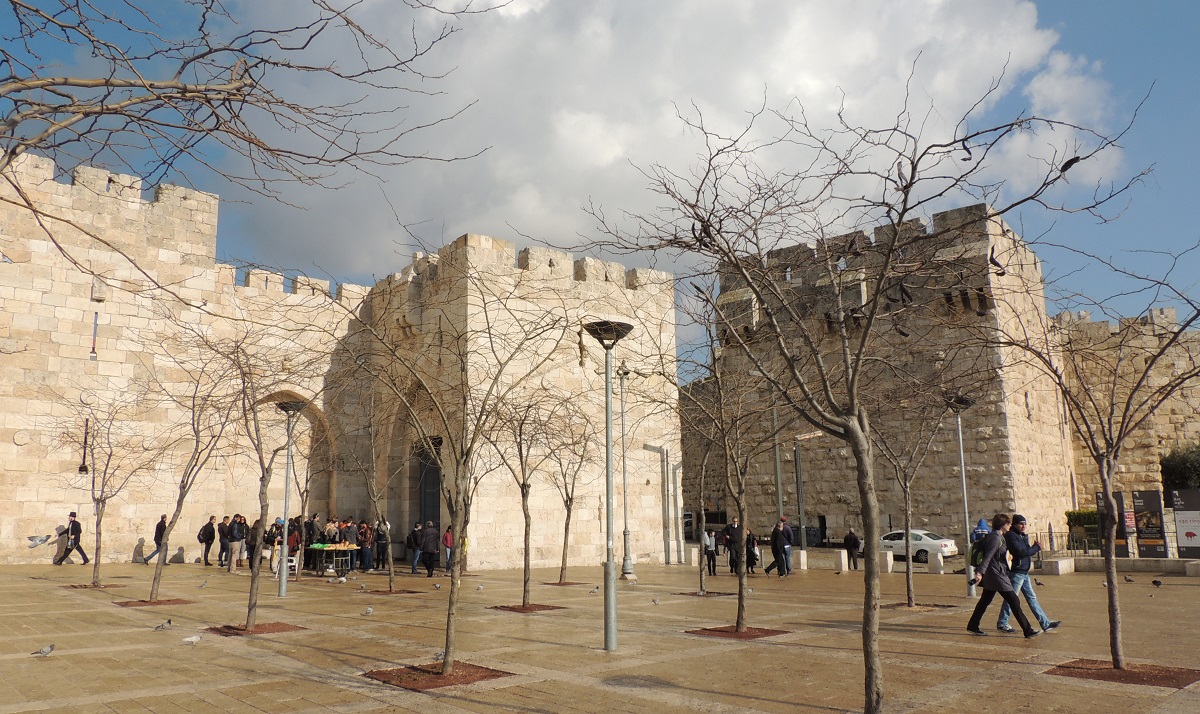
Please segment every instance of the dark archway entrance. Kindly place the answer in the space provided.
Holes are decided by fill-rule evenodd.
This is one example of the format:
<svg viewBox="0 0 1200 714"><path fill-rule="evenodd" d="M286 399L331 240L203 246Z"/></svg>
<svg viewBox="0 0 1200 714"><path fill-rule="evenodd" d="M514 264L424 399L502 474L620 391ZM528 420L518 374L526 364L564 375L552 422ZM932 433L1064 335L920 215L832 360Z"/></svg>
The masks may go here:
<svg viewBox="0 0 1200 714"><path fill-rule="evenodd" d="M418 507L418 518L423 524L432 521L440 531L441 501L441 487L442 471L433 450L440 449L442 439L434 437L430 443L417 446L413 466L413 481L416 485L416 500Z"/></svg>

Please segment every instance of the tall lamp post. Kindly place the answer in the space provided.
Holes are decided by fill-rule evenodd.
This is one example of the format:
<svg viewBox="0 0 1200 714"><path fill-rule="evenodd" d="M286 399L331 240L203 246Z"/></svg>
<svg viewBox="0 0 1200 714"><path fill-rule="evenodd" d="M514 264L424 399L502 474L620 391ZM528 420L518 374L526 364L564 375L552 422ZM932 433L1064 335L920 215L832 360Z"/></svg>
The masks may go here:
<svg viewBox="0 0 1200 714"><path fill-rule="evenodd" d="M284 544L281 550L281 555L279 565L279 576L278 597L286 597L289 574L287 561L288 553L287 537L288 521L290 506L289 494L293 469L293 431L296 418L307 405L306 401L285 401L277 403L277 407L285 414L287 419L286 440L286 464L284 482L283 531Z"/></svg>
<svg viewBox="0 0 1200 714"><path fill-rule="evenodd" d="M584 324L583 329L600 343L605 353L606 458L606 559L604 567L604 638L606 651L616 651L617 643L616 589L617 579L613 537L614 523L613 501L614 497L613 461L612 374L612 350L616 343L632 331L633 324L603 320Z"/></svg>
<svg viewBox="0 0 1200 714"><path fill-rule="evenodd" d="M947 406L955 412L960 460L960 467L964 521L964 540L966 544L966 561L965 570L967 577L968 587L967 591L969 597L976 597L976 591L973 567L970 562L970 546L971 526L969 513L965 464L961 418L962 412L969 408L975 403L973 399L960 394L946 396Z"/></svg>
<svg viewBox="0 0 1200 714"><path fill-rule="evenodd" d="M622 491L623 519L624 523L623 534L623 556L621 568L621 579L636 581L630 550L630 535L628 515L627 458L625 412L625 379L634 372L627 368L623 359L617 371L620 383L620 414Z"/></svg>

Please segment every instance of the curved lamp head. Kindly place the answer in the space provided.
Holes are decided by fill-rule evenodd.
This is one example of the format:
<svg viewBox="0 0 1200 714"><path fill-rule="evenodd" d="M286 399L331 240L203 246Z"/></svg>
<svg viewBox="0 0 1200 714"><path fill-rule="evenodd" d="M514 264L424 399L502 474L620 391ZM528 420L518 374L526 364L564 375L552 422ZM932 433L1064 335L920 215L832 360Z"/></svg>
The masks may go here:
<svg viewBox="0 0 1200 714"><path fill-rule="evenodd" d="M584 323L583 328L587 333L598 341L605 350L610 350L621 339L626 336L632 331L634 326L628 323L606 320Z"/></svg>
<svg viewBox="0 0 1200 714"><path fill-rule="evenodd" d="M948 394L945 395L945 400L948 407L957 413L961 413L975 404L975 400L967 396L960 394Z"/></svg>
<svg viewBox="0 0 1200 714"><path fill-rule="evenodd" d="M283 401L277 403L276 406L282 411L290 417L291 416L302 411L309 403L305 401Z"/></svg>

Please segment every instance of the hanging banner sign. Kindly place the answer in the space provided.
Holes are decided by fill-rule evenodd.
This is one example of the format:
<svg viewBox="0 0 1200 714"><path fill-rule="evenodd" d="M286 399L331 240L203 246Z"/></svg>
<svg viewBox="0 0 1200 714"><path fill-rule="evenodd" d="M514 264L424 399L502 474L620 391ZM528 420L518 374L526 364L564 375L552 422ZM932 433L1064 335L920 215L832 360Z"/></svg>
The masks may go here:
<svg viewBox="0 0 1200 714"><path fill-rule="evenodd" d="M1170 501L1174 511L1178 552L1180 558L1200 559L1200 489L1187 489L1170 491Z"/></svg>
<svg viewBox="0 0 1200 714"><path fill-rule="evenodd" d="M1160 491L1133 491L1132 496L1133 512L1137 537L1138 558L1167 558L1167 552L1163 518L1162 497Z"/></svg>

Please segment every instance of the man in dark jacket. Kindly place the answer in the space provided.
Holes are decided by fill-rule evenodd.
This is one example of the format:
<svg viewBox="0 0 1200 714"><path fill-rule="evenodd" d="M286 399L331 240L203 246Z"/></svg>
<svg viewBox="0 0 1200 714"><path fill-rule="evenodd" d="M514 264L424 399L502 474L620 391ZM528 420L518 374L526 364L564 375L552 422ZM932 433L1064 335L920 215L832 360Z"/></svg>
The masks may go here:
<svg viewBox="0 0 1200 714"><path fill-rule="evenodd" d="M739 571L745 554L745 529L740 525L738 517L734 517L731 523L727 524L723 530L723 535L729 558L729 564L730 572L736 575Z"/></svg>
<svg viewBox="0 0 1200 714"><path fill-rule="evenodd" d="M843 546L848 555L848 559L851 569L855 570L859 570L858 553L862 546L860 538L855 533L851 527L843 541Z"/></svg>
<svg viewBox="0 0 1200 714"><path fill-rule="evenodd" d="M215 515L211 515L208 521L200 530L198 534L198 540L203 545L202 560L204 566L211 566L212 564L209 559L210 550L216 538L216 519Z"/></svg>
<svg viewBox="0 0 1200 714"><path fill-rule="evenodd" d="M1005 534L1005 544L1012 559L1010 567L1010 578L1013 590L1024 597L1043 631L1048 632L1055 630L1061 625L1061 621L1051 621L1041 608L1030 581L1030 570L1033 556L1042 550L1040 544L1036 539L1031 547L1026 532L1027 522L1024 516L1018 514L1013 516L1011 530ZM1016 632L1009 624L1011 609L1006 601L1001 609L997 625L998 630L1009 633Z"/></svg>
<svg viewBox="0 0 1200 714"><path fill-rule="evenodd" d="M786 530L790 536L790 531L783 519L776 523L770 535L770 545L774 561L765 567L764 572L769 575L772 569L778 569L779 578L788 575L785 552L785 548L787 541L784 534Z"/></svg>
<svg viewBox="0 0 1200 714"><path fill-rule="evenodd" d="M61 535L66 538L66 545L62 555L53 561L55 565L61 566L66 559L76 550L82 557L82 564L87 565L90 561L81 546L82 527L78 521L76 512L70 512L68 518L68 523L65 530Z"/></svg>
<svg viewBox="0 0 1200 714"><path fill-rule="evenodd" d="M983 591L966 628L970 633L981 636L987 635L979 626L987 608L998 592L1011 608L1026 638L1032 638L1040 634L1038 630L1033 629L1021 608L1019 599L1013 589L1007 562L1007 548L1004 536L1011 528L1011 522L1008 514L997 514L993 519L991 532L984 541L982 562L975 572L974 581L982 585Z"/></svg>
<svg viewBox="0 0 1200 714"><path fill-rule="evenodd" d="M422 552L421 547L422 525L418 520L406 538L406 547L410 550L411 560L411 574L418 574L418 565L421 561Z"/></svg>
<svg viewBox="0 0 1200 714"><path fill-rule="evenodd" d="M226 567L228 559L230 555L230 516L225 516L217 527L217 531L219 546L218 563L218 567Z"/></svg>
<svg viewBox="0 0 1200 714"><path fill-rule="evenodd" d="M155 528L154 538L155 550L149 555L144 557L143 564L148 565L154 557L158 555L162 550L163 546L163 541L167 524L167 514L162 514L158 523Z"/></svg>
<svg viewBox="0 0 1200 714"><path fill-rule="evenodd" d="M427 571L427 577L432 577L439 560L440 537L439 532L430 519L425 525L421 531L420 549L422 554L422 559Z"/></svg>
<svg viewBox="0 0 1200 714"><path fill-rule="evenodd" d="M352 546L348 553L350 570L356 570L358 561L358 547L359 543L358 528L352 518L342 522L340 528L340 542Z"/></svg>

